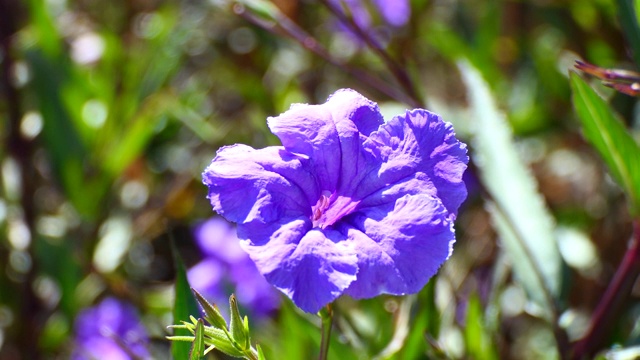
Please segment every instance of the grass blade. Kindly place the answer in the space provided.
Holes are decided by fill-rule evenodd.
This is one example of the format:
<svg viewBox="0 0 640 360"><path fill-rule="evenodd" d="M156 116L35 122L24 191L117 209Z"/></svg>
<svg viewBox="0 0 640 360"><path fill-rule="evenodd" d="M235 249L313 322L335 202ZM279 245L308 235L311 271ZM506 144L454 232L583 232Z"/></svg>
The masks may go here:
<svg viewBox="0 0 640 360"><path fill-rule="evenodd" d="M604 100L598 96L594 90L577 74L571 73L570 78L573 94L573 103L583 127L584 136L593 145L604 160L615 179L621 186L629 198L632 215L640 215L640 148L622 123Z"/></svg>
<svg viewBox="0 0 640 360"><path fill-rule="evenodd" d="M560 295L561 285L562 260L553 233L554 221L537 189L537 184L529 170L518 156L512 137L512 131L503 114L499 111L487 85L478 71L466 62L460 62L459 68L467 88L471 109L475 116L475 126L472 142L472 156L479 170L481 180L493 201L489 208L501 240L513 266L514 272L533 301L539 306L540 314L549 319L553 318L556 301Z"/></svg>
<svg viewBox="0 0 640 360"><path fill-rule="evenodd" d="M172 244L172 249L174 257L176 271L175 298L173 313L174 318L173 323L177 324L183 321L187 321L190 316L200 317L200 311L193 295L187 279L185 267L182 260L178 254L176 248ZM185 360L189 359L191 344L179 341L172 341L172 355L175 360ZM175 329L174 336L188 336L192 334L189 331L184 329Z"/></svg>

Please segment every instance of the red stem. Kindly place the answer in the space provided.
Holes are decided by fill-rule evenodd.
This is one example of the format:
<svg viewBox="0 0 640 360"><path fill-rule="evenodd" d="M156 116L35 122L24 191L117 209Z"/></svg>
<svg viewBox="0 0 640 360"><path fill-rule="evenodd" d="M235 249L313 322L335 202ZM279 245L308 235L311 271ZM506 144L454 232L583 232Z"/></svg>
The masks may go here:
<svg viewBox="0 0 640 360"><path fill-rule="evenodd" d="M624 300L628 298L636 279L640 273L640 219L633 222L633 235L626 253L609 286L598 304L592 317L590 325L584 337L575 344L571 355L571 359L576 359L590 358L599 348L606 339L610 329L617 317L620 306Z"/></svg>
<svg viewBox="0 0 640 360"><path fill-rule="evenodd" d="M20 131L20 123L22 118L21 103L21 97L17 88L11 80L13 68L15 63L13 43L19 28L19 23L23 16L23 10L21 2L17 0L0 0L0 52L3 58L0 67L0 93L4 98L6 114L6 134L3 138L7 153L19 163L21 186L20 203L23 213L23 219L30 232L34 236L35 211L34 200L35 185L34 181L35 171L32 162L34 147L32 141L24 138ZM25 359L38 359L42 358L37 345L42 328L42 308L32 285L37 272L33 246L29 246L26 251L34 262L20 282L18 291L15 295L21 299L16 303L21 307L18 314L19 320L16 324L16 342L20 352Z"/></svg>

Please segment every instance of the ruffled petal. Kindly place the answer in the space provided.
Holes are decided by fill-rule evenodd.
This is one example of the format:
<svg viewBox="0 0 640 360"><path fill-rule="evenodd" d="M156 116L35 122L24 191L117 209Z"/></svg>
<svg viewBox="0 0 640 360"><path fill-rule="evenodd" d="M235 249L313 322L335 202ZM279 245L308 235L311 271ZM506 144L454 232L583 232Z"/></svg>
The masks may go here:
<svg viewBox="0 0 640 360"><path fill-rule="evenodd" d="M455 238L452 223L448 216L448 212L437 198L427 195L405 195L394 202L361 210L347 218L340 226L348 230L349 237L356 249L359 270L357 280L344 292L355 298L368 298L384 293L399 295L417 292L423 287L450 255Z"/></svg>
<svg viewBox="0 0 640 360"><path fill-rule="evenodd" d="M360 160L362 156L361 145L370 133L377 129L383 120L377 105L353 90L347 89L338 91L331 96L325 104L317 105L295 104L290 110L279 116L267 119L270 130L279 137L286 150L310 158L312 169L321 188L326 191L333 192L340 188L349 188L351 184L342 184L342 180L350 181L363 170L364 163Z"/></svg>
<svg viewBox="0 0 640 360"><path fill-rule="evenodd" d="M293 300L296 305L304 311L314 313L338 297L356 278L358 258L344 234L334 230L311 229L310 221L305 218L283 220L283 223L261 224L244 224L238 227L239 236L252 235L241 244L255 263L258 269L269 282Z"/></svg>
<svg viewBox="0 0 640 360"><path fill-rule="evenodd" d="M359 185L356 198L365 198L395 184L405 184L407 179L416 178L416 173L424 174L429 186L423 191L440 199L454 219L459 207L466 197L467 193L462 177L468 161L466 145L457 140L451 124L443 121L438 115L422 109L410 110L404 115L395 117L370 135L364 145L369 156L380 162L379 166L369 173Z"/></svg>
<svg viewBox="0 0 640 360"><path fill-rule="evenodd" d="M269 147L257 150L245 145L233 145L221 148L210 165L203 172L203 181L209 188L209 198L214 209L229 221L241 223L259 220L268 223L284 217L301 214L311 216L311 201L318 201L319 191L314 177L308 170L308 160L288 152L281 147Z"/></svg>

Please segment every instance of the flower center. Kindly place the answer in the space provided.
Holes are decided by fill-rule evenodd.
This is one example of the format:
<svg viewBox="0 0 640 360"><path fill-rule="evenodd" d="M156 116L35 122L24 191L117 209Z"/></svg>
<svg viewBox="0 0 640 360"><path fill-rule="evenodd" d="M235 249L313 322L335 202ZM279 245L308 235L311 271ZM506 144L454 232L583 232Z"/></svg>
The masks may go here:
<svg viewBox="0 0 640 360"><path fill-rule="evenodd" d="M350 198L337 195L328 191L323 191L316 204L312 208L311 220L314 228L319 228L323 229L334 224L344 216L349 214L354 211L360 201L354 201Z"/></svg>
<svg viewBox="0 0 640 360"><path fill-rule="evenodd" d="M324 213L329 206L330 202L329 197L332 195L327 191L323 191L317 203L312 208L312 214L311 218L314 228L321 227L322 220Z"/></svg>

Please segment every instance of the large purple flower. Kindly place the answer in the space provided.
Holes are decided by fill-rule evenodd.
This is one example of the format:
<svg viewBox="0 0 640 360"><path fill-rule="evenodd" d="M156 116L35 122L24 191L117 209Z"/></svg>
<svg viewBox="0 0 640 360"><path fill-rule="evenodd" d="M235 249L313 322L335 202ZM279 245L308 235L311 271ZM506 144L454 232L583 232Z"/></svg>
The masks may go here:
<svg viewBox="0 0 640 360"><path fill-rule="evenodd" d="M226 221L219 217L214 217L197 225L194 229L195 240L206 257L188 271L188 279L191 286L197 290L211 302L218 304L227 304L231 292L235 293L238 300L245 307L255 316L260 317L268 315L278 308L280 298L275 290L258 271L255 265L246 252L241 248L234 228ZM220 310L224 311L227 306L222 306Z"/></svg>
<svg viewBox="0 0 640 360"><path fill-rule="evenodd" d="M350 89L336 91L323 105L296 104L284 114L268 119L268 126L284 145L255 149L241 144L221 148L202 176L209 189L208 197L215 210L230 221L238 223L237 230L243 246L267 280L287 295L304 311L315 312L344 293L355 298L369 298L384 293L399 295L418 292L450 255L455 238L453 224L459 207L466 197L466 189L461 179L467 163L466 145L456 139L452 126L437 115L422 109L409 111L385 123L376 104Z"/></svg>
<svg viewBox="0 0 640 360"><path fill-rule="evenodd" d="M151 358L147 349L148 335L139 318L135 308L129 304L113 298L106 298L99 305L86 309L79 313L75 321L75 347L70 359L77 360L103 359L118 360L141 359Z"/></svg>

